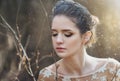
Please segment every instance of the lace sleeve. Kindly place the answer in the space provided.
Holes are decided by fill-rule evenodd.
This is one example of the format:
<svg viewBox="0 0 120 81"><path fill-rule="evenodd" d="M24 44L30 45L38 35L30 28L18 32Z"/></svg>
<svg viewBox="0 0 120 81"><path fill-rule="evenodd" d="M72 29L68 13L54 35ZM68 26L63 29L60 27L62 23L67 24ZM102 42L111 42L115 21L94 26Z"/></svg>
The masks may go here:
<svg viewBox="0 0 120 81"><path fill-rule="evenodd" d="M41 70L39 74L38 79L37 81L54 81L54 77L51 71L47 70L48 69L45 69Z"/></svg>
<svg viewBox="0 0 120 81"><path fill-rule="evenodd" d="M113 81L120 81L120 63L118 62L117 61L116 70L116 71Z"/></svg>

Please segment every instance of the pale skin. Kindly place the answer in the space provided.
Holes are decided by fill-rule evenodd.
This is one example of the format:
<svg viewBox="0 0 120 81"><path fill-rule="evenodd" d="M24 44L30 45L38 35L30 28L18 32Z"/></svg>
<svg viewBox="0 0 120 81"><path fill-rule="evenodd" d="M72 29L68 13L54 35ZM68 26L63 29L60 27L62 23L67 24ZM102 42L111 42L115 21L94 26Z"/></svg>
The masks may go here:
<svg viewBox="0 0 120 81"><path fill-rule="evenodd" d="M67 17L63 15L58 15L53 18L52 25L52 29L51 27L52 33L52 41L54 49L58 56L62 58L62 59L57 62L56 64L59 65L58 70L57 68L58 73L62 75L73 76L83 76L87 74L89 74L96 71L98 69L105 64L106 60L107 59L100 59L93 57L92 57L87 54L85 46L88 41L88 40L84 39L87 37L90 38L91 36L91 32L89 31L84 34L81 34L79 30L76 26L74 22L73 22ZM56 70L55 64L51 65L48 68L55 72Z"/></svg>

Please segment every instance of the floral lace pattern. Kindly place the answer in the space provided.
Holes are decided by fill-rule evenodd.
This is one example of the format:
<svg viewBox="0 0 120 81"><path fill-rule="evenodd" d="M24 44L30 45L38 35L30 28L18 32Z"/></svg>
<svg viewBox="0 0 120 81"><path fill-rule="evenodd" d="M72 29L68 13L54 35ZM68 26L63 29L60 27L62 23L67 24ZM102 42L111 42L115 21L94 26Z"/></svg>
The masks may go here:
<svg viewBox="0 0 120 81"><path fill-rule="evenodd" d="M58 80L57 81L120 81L120 63L117 61L113 59L109 59L109 61L102 67L97 71L92 74L82 77L81 76L76 78L76 77L63 76L59 76L59 73L57 78ZM40 71L39 77L38 81L55 81L57 80L55 80L56 76L55 72L52 72L51 70L44 68L44 69Z"/></svg>

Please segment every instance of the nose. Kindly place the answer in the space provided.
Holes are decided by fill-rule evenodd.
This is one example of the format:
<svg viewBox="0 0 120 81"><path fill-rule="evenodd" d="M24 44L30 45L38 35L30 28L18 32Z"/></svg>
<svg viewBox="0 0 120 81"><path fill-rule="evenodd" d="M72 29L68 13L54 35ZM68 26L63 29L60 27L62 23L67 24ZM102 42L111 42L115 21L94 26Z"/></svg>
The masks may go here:
<svg viewBox="0 0 120 81"><path fill-rule="evenodd" d="M63 42L63 38L61 34L60 33L57 37L56 42L58 44L62 44Z"/></svg>

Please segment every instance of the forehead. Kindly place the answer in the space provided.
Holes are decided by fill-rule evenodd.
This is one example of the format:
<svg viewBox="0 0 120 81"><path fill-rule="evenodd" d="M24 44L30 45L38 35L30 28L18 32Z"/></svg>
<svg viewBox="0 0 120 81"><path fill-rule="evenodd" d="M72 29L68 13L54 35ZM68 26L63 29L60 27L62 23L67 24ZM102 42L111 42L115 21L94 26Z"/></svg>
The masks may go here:
<svg viewBox="0 0 120 81"><path fill-rule="evenodd" d="M78 30L77 26L76 25L70 18L63 15L57 15L59 16L55 16L53 19L52 24L52 29L63 29L76 30L74 29Z"/></svg>

